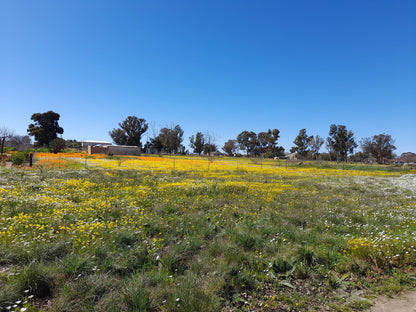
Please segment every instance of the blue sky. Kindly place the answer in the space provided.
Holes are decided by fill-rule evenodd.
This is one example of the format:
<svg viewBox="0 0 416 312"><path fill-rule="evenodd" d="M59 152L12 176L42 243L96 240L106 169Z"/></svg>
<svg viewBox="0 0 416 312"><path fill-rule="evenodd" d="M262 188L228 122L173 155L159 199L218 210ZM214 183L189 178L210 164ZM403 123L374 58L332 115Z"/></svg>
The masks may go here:
<svg viewBox="0 0 416 312"><path fill-rule="evenodd" d="M0 0L0 126L5 126L20 134L25 134L32 114L52 110L61 115L60 124L64 129L64 139L82 139L111 140L107 133L130 114L146 119L154 131L178 123L184 129L186 146L190 136L198 131L208 131L216 135L219 146L244 130L261 131L276 128L282 132L278 143L289 150L300 129L306 128L308 134L327 138L330 124L342 124L355 133L356 140L382 133L391 134L396 141L397 153L416 151L416 1L303 1L299 0L275 1L216 0L81 1L11 1Z"/></svg>

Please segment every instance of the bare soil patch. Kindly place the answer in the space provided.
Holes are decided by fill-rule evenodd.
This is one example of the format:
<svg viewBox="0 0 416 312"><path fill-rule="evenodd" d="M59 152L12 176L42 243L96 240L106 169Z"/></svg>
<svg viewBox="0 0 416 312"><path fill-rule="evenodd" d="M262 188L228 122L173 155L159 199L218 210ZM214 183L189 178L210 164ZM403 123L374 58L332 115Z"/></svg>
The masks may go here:
<svg viewBox="0 0 416 312"><path fill-rule="evenodd" d="M381 297L375 300L376 304L368 311L373 312L416 312L416 291L412 291L403 295L399 298L389 299L391 298Z"/></svg>

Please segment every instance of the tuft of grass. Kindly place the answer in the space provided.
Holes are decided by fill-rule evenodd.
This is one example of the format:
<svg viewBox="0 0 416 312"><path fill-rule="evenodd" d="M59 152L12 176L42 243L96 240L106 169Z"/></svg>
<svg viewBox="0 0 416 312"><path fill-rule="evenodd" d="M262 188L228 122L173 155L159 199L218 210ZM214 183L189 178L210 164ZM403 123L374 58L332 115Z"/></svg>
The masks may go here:
<svg viewBox="0 0 416 312"><path fill-rule="evenodd" d="M47 266L41 263L36 262L32 262L21 270L14 274L12 279L12 283L16 291L23 296L23 294L27 294L35 296L37 298L41 299L49 297L53 294L54 286L56 281L56 277L53 268Z"/></svg>
<svg viewBox="0 0 416 312"><path fill-rule="evenodd" d="M122 301L126 307L126 310L130 312L142 312L149 311L151 307L151 300L149 296L150 295L142 279L135 277L125 282L121 291Z"/></svg>

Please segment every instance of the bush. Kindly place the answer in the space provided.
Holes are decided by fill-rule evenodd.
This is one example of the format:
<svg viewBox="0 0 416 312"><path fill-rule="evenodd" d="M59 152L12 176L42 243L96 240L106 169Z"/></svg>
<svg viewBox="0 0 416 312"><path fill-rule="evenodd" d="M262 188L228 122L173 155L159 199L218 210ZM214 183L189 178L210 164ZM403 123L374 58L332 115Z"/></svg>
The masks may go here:
<svg viewBox="0 0 416 312"><path fill-rule="evenodd" d="M49 146L53 153L57 153L65 149L66 145L65 140L61 138L56 138L50 142Z"/></svg>
<svg viewBox="0 0 416 312"><path fill-rule="evenodd" d="M39 148L35 151L42 153L48 153L51 151L47 148Z"/></svg>
<svg viewBox="0 0 416 312"><path fill-rule="evenodd" d="M13 165L22 165L23 163L26 159L26 154L23 152L19 152L12 155L11 156L11 160Z"/></svg>

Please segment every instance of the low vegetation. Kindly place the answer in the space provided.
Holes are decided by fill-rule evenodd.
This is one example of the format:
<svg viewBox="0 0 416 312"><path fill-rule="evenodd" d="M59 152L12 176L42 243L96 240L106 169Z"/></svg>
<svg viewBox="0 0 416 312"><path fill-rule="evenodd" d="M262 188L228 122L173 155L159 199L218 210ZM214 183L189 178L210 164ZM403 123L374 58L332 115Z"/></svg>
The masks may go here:
<svg viewBox="0 0 416 312"><path fill-rule="evenodd" d="M371 304L371 296L378 293L393 294L416 285L415 271L416 247L416 193L415 172L385 167L342 164L330 166L313 162L293 163L276 160L253 161L248 159L224 158L214 160L196 157L87 157L81 154L57 154L37 153L35 167L0 168L0 311L113 311L353 311L367 309Z"/></svg>

